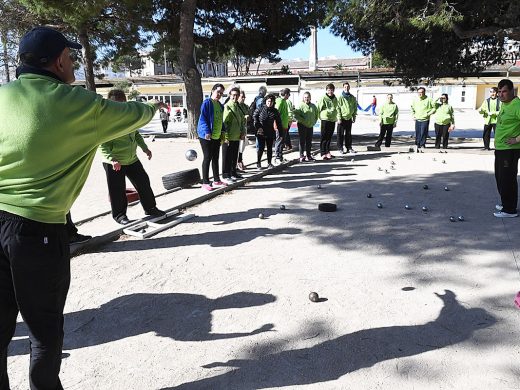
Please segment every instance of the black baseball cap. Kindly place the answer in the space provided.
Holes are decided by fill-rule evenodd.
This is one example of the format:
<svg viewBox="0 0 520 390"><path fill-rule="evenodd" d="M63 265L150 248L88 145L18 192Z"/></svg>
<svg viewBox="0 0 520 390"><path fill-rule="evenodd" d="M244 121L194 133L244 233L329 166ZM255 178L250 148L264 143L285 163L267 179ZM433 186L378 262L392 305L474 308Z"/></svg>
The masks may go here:
<svg viewBox="0 0 520 390"><path fill-rule="evenodd" d="M19 46L19 56L22 60L30 57L31 61L35 64L44 65L57 58L66 47L74 49L81 49L82 45L76 42L73 42L69 40L60 32L51 28L42 26L33 28L22 37Z"/></svg>

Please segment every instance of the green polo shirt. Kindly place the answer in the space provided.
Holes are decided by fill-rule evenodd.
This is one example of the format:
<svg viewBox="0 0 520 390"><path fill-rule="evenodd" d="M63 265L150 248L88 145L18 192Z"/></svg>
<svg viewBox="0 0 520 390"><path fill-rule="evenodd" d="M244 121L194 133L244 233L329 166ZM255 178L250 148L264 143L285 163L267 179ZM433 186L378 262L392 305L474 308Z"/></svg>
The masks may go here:
<svg viewBox="0 0 520 390"><path fill-rule="evenodd" d="M520 134L520 100L518 97L514 97L509 103L504 103L502 102L500 111L498 115L495 136L495 149L497 150L520 149L520 143L510 145L506 143L507 139L519 136Z"/></svg>

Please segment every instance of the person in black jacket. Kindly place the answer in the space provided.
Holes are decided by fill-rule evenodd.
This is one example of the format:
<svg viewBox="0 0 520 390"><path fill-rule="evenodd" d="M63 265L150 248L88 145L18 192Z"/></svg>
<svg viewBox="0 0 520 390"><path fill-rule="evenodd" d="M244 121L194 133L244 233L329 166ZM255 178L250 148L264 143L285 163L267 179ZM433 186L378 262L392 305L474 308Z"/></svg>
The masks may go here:
<svg viewBox="0 0 520 390"><path fill-rule="evenodd" d="M263 153L267 145L267 152L268 168L273 168L272 161L272 152L273 142L277 135L278 131L282 126L280 115L278 111L274 106L276 98L273 94L268 94L265 98L265 104L258 108L256 110L254 114L254 122L255 132L258 147L257 152L257 168L261 169L261 161Z"/></svg>

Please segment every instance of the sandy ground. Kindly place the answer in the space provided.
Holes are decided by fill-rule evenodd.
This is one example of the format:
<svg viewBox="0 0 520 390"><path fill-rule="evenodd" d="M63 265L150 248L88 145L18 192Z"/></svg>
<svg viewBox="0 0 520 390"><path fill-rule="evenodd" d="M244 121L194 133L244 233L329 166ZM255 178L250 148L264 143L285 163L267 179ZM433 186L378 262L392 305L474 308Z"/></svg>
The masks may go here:
<svg viewBox="0 0 520 390"><path fill-rule="evenodd" d="M268 389L281 388L316 389L520 389L519 311L513 304L514 295L520 288L520 275L518 267L520 219L498 220L492 214L497 197L492 170L493 154L476 151L477 144L457 144L445 155L428 148L425 154L408 154L406 140L396 140L394 147L379 153L362 153L325 162L296 165L186 210L198 217L143 241L125 236L95 252L72 258L72 282L66 307L64 353L61 376L65 389ZM153 142L154 158L145 164L155 189L160 190L160 174L199 165L178 157L189 147L199 146L183 139L169 138ZM27 389L28 357L27 329L20 322L9 352L9 371L13 389ZM73 211L76 220L107 208L103 172L95 169ZM158 197L159 206L167 209L202 193L196 188ZM82 232L100 233L112 223L109 216L81 225ZM318 212L317 205L322 202L335 202L339 209L333 213ZM314 304L307 297L314 290L324 299ZM134 217L143 215L137 205L128 212ZM463 215L465 222L450 222L448 217ZM255 150L251 146L248 152L249 163Z"/></svg>

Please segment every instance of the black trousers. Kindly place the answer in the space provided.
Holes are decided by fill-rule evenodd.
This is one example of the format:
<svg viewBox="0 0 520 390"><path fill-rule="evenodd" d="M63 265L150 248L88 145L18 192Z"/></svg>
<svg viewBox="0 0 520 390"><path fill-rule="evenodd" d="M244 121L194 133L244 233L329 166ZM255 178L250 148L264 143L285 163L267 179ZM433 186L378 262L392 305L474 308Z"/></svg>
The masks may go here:
<svg viewBox="0 0 520 390"><path fill-rule="evenodd" d="M63 389L58 376L60 369L63 339L64 307L70 283L70 267L69 240L65 224L52 224L37 222L5 212L0 211L0 389L5 390L10 388L7 373L7 349L15 331L17 316L20 312L29 332L30 350L29 382L32 390Z"/></svg>
<svg viewBox="0 0 520 390"><path fill-rule="evenodd" d="M267 158L268 164L272 164L272 155L273 143L274 139L271 137L267 137L260 135L256 135L257 141L257 163L261 163L263 153L267 145Z"/></svg>
<svg viewBox="0 0 520 390"><path fill-rule="evenodd" d="M448 145L449 136L449 132L448 130L451 125L452 124L442 125L435 123L434 125L436 137L435 146L435 148L440 149L441 139L442 137L442 143L443 149L447 149Z"/></svg>
<svg viewBox="0 0 520 390"><path fill-rule="evenodd" d="M352 132L351 134L352 126L352 119L346 120L342 119L340 124L338 124L337 131L337 147L340 152L345 144L346 150L352 149Z"/></svg>
<svg viewBox="0 0 520 390"><path fill-rule="evenodd" d="M289 123L289 128L286 130L285 135L285 146L290 149L292 149L292 143L291 139L290 130L291 123Z"/></svg>
<svg viewBox="0 0 520 390"><path fill-rule="evenodd" d="M520 149L510 149L508 150L495 150L495 177L499 194L500 195L503 208L502 211L508 213L517 213L518 189L517 175L518 173L518 163L520 156Z"/></svg>
<svg viewBox="0 0 520 390"><path fill-rule="evenodd" d="M129 165L122 165L120 171L115 171L111 164L103 163L103 167L105 171L111 204L112 214L113 218L117 221L121 217L126 216L128 202L126 194L126 176L128 178L138 193L142 207L147 212L157 206L156 205L155 197L151 187L149 178L140 161L139 160Z"/></svg>
<svg viewBox="0 0 520 390"><path fill-rule="evenodd" d="M330 147L332 138L334 131L335 126L335 122L323 120L321 122L321 130L320 149L320 153L322 157L330 152Z"/></svg>
<svg viewBox="0 0 520 390"><path fill-rule="evenodd" d="M298 123L299 144L299 148L300 156L302 157L305 155L310 158L311 156L312 139L313 133L313 128L306 127L302 124Z"/></svg>
<svg viewBox="0 0 520 390"><path fill-rule="evenodd" d="M380 133L378 138L375 144L375 146L380 147L384 138L385 141L385 147L390 147L391 145L392 137L394 126L393 124L380 124Z"/></svg>
<svg viewBox="0 0 520 390"><path fill-rule="evenodd" d="M232 176L236 176L236 168L237 164L238 156L239 145L240 141L229 141L229 143L224 143L222 146L222 174L223 178L229 178Z"/></svg>
<svg viewBox="0 0 520 390"><path fill-rule="evenodd" d="M287 136L286 134L288 131L288 129L279 129L277 133L275 144L275 154L276 158L281 160L283 156L283 147L286 143Z"/></svg>
<svg viewBox="0 0 520 390"><path fill-rule="evenodd" d="M202 171L203 179L203 184L209 184L209 168L211 163L213 173L213 177L214 181L220 181L219 168L218 162L219 158L220 150L220 140L213 140L215 139L207 140L199 137L203 153Z"/></svg>
<svg viewBox="0 0 520 390"><path fill-rule="evenodd" d="M168 120L165 120L161 121L163 129L163 131L165 134L168 127Z"/></svg>
<svg viewBox="0 0 520 390"><path fill-rule="evenodd" d="M483 136L484 148L489 149L490 149L490 140L492 131L496 131L496 124L486 124L484 125Z"/></svg>

